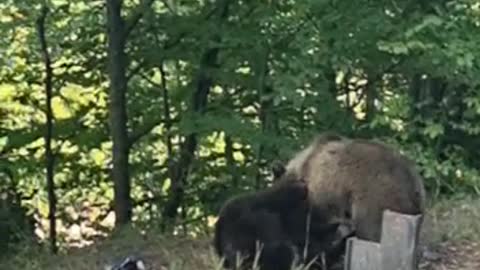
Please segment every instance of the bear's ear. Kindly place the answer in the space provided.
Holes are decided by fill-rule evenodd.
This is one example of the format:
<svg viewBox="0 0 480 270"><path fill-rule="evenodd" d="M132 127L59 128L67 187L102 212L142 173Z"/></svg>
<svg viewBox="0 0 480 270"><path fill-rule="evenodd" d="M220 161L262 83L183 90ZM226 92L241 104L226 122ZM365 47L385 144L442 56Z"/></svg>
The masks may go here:
<svg viewBox="0 0 480 270"><path fill-rule="evenodd" d="M286 171L285 165L279 160L274 160L271 165L271 170L273 174L273 176L275 180L283 176Z"/></svg>

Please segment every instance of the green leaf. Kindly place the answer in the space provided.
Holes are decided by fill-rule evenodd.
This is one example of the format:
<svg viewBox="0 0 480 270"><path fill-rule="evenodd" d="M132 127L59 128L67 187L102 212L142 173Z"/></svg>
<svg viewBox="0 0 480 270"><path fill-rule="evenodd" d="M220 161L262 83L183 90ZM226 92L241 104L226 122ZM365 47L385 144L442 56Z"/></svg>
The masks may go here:
<svg viewBox="0 0 480 270"><path fill-rule="evenodd" d="M434 139L444 134L444 129L443 125L435 123L430 123L425 127L424 132L424 134L428 135L431 139Z"/></svg>

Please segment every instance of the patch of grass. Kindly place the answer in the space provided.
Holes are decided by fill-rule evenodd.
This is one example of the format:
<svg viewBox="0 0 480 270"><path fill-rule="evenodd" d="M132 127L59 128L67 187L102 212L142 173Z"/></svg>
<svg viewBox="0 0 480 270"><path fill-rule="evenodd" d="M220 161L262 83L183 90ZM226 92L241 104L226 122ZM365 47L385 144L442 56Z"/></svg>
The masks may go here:
<svg viewBox="0 0 480 270"><path fill-rule="evenodd" d="M438 244L442 242L458 242L463 240L467 240L476 242L480 242L480 199L469 197L468 198L452 199L443 199L430 205L425 220L423 228L423 233L422 237L426 243L434 244Z"/></svg>
<svg viewBox="0 0 480 270"><path fill-rule="evenodd" d="M117 233L114 237L105 240L97 244L81 249L71 249L64 253L57 255L50 255L47 250L39 248L19 247L19 251L15 256L11 256L8 260L0 263L0 269L43 270L47 269L52 270L91 270L104 269L105 266L122 260L126 257L131 255L139 256L145 260L147 269L166 269L171 270L194 269L216 269L220 263L212 251L209 238L205 237L202 239L192 239L177 237L164 237L153 232L143 235L132 229L128 229Z"/></svg>
<svg viewBox="0 0 480 270"><path fill-rule="evenodd" d="M205 236L199 239L176 237L165 237L153 231L143 235L132 229L126 229L112 237L89 247L80 249L71 249L64 253L54 256L49 254L48 250L28 244L18 247L19 251L14 255L9 257L6 261L0 262L0 269L25 270L92 270L103 269L106 265L123 260L127 256L133 255L142 257L145 261L148 269L161 270L189 270L193 269L204 270L211 270L220 269L220 259L214 254L211 243L211 237ZM465 240L480 242L480 198L464 198L462 199L444 199L429 206L422 232L422 242L431 245L435 245L444 242L457 242Z"/></svg>

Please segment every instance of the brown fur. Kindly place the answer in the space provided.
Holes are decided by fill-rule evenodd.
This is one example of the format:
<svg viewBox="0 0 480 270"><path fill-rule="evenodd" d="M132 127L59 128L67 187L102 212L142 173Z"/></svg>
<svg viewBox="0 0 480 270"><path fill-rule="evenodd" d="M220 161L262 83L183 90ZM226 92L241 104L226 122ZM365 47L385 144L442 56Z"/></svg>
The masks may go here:
<svg viewBox="0 0 480 270"><path fill-rule="evenodd" d="M228 201L220 211L219 218L215 226L214 245L216 251L219 256L224 258L224 268L234 268L237 254L245 259L240 269L250 268L257 250L256 245L257 240L263 247L259 262L261 270L278 269L289 269L293 263L313 260L319 254L325 251L328 262L332 261L336 258L346 236L341 229L341 224L333 223L326 223L326 217L312 213L307 256L303 258L303 250L305 246L307 217L310 208L307 202L307 188L306 183L284 175L281 180L274 185L258 192L249 193L238 196ZM314 267L310 269L318 269Z"/></svg>
<svg viewBox="0 0 480 270"><path fill-rule="evenodd" d="M303 179L308 183L309 201L314 209L328 216L333 220L345 220L352 219L357 237L373 241L380 241L382 216L385 209L407 214L423 214L425 207L425 192L422 180L416 171L412 162L390 148L380 143L359 139L351 139L329 135L320 135L312 143L290 160L285 169L284 176L292 177L293 174L299 179Z"/></svg>
<svg viewBox="0 0 480 270"><path fill-rule="evenodd" d="M325 144L332 141L340 141L344 138L333 132L324 132L316 137L313 143L303 150L294 158L300 162L310 159L310 155L316 151L320 151L321 147ZM271 170L273 174L274 180L279 179L283 176L286 172L285 164L279 160L274 160L271 165Z"/></svg>
<svg viewBox="0 0 480 270"><path fill-rule="evenodd" d="M263 245L260 261L260 269L289 269L298 254L294 244L289 237L282 213L296 212L290 209L295 209L306 202L307 191L305 182L291 181L287 179L273 186L260 191L240 195L226 202L220 211L218 220L215 226L214 245L216 251L219 256L224 258L224 267L229 268L235 268L238 254L244 260L241 269L251 267L257 250L257 243Z"/></svg>

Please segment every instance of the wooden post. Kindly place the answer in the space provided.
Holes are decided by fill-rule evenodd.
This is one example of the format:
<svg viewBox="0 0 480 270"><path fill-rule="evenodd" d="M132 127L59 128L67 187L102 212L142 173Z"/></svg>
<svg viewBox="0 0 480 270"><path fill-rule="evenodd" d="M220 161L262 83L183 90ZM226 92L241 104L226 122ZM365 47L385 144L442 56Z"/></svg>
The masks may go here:
<svg viewBox="0 0 480 270"><path fill-rule="evenodd" d="M346 254L345 258L346 258L344 269L347 270L383 270L380 268L381 264L381 247L379 243L367 241L352 237L347 240Z"/></svg>
<svg viewBox="0 0 480 270"><path fill-rule="evenodd" d="M422 217L420 214L415 216L397 213L389 210L385 210L383 216L381 242L379 243L363 240L353 237L347 240L344 270L417 270L416 251Z"/></svg>
<svg viewBox="0 0 480 270"><path fill-rule="evenodd" d="M382 232L381 242L382 250L382 269L387 270L413 270L417 268L416 258L417 244L421 219L421 215L414 216L397 213L392 211L386 210L383 215Z"/></svg>

